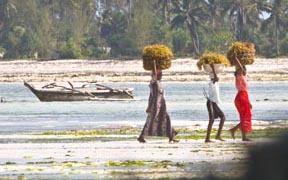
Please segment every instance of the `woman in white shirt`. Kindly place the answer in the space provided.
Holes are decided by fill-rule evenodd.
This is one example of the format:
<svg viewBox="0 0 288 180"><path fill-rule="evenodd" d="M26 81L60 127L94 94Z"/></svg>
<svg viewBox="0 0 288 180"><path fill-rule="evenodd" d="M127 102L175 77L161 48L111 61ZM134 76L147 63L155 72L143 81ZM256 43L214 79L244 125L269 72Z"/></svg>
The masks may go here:
<svg viewBox="0 0 288 180"><path fill-rule="evenodd" d="M225 116L221 109L220 109L218 105L220 102L219 93L219 89L218 82L219 80L215 72L214 66L212 64L211 67L213 71L213 77L211 77L211 81L209 82L208 95L206 98L207 98L207 103L206 103L209 116L209 121L208 125L206 138L205 141L207 143L212 142L214 142L210 140L210 136L212 128L214 121L214 119L220 118L220 121L218 131L216 136L216 140L224 141L221 136L221 134L225 120L226 120Z"/></svg>

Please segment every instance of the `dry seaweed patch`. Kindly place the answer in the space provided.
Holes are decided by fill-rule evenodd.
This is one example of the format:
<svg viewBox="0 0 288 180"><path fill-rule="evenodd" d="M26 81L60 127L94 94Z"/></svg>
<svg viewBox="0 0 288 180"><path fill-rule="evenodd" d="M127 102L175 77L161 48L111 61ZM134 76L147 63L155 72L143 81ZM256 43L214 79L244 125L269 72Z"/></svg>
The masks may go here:
<svg viewBox="0 0 288 180"><path fill-rule="evenodd" d="M78 175L87 173L96 174L97 174L97 172L93 170L91 170L97 167L93 162L83 162L71 161L68 161L64 162L30 162L25 165L11 166L7 166L4 168L6 172L7 173L11 173L10 177L14 175L20 174L24 174L27 179L46 179L46 178L50 179L51 176L60 175L73 175L71 174Z"/></svg>
<svg viewBox="0 0 288 180"><path fill-rule="evenodd" d="M16 165L18 163L9 161L4 164L6 165Z"/></svg>
<svg viewBox="0 0 288 180"><path fill-rule="evenodd" d="M174 162L168 160L165 160L161 161L133 161L113 162L108 162L106 166L109 167L116 167L114 166L121 167L126 167L124 168L130 167L130 170L126 171L123 171L123 169L113 170L107 170L111 176L113 176L115 178L120 177L123 175L135 177L135 175L140 173L141 171L141 169L137 169L131 170L131 167L136 167L134 166L141 167L142 167L142 171L146 171L148 169L152 169L148 171L147 172L147 173L157 175L161 174L163 172L167 172L172 171L176 172L181 171L184 169L187 164L184 163Z"/></svg>
<svg viewBox="0 0 288 180"><path fill-rule="evenodd" d="M118 138L122 136L118 136L121 135L126 135L123 138L133 137L138 135L141 131L141 128L129 128L123 127L125 128L113 129L90 130L82 130L60 131L51 131L35 134L33 135L59 136L59 138L61 138L67 136L86 137L88 138L89 136L94 137L94 136L101 137L107 136L114 140L113 136L108 136L111 135L116 135L114 136ZM259 129L255 129L250 136L253 138L271 138L283 135L288 134L288 127L271 128L267 127L269 128ZM194 130L190 128L176 128L179 133L178 138L183 139L194 139L196 140L205 138L206 134L206 130L204 129L198 129ZM230 138L230 134L228 130L224 130L222 136L226 138ZM215 136L217 132L217 128L213 128L215 129L212 129L211 136ZM238 132L235 137L239 137L241 136ZM151 139L160 139L155 137ZM164 138L159 138L162 139Z"/></svg>
<svg viewBox="0 0 288 180"><path fill-rule="evenodd" d="M150 163L152 162L150 161L134 161L127 160L127 161L118 162L112 161L110 161L104 165L107 167L116 166L128 167L131 166L147 166L149 162Z"/></svg>
<svg viewBox="0 0 288 180"><path fill-rule="evenodd" d="M139 129L132 128L126 127L109 129L89 130L77 130L59 131L49 131L37 134L35 135L53 135L57 136L62 135L81 136L90 136L107 135L121 135L134 134L139 133Z"/></svg>

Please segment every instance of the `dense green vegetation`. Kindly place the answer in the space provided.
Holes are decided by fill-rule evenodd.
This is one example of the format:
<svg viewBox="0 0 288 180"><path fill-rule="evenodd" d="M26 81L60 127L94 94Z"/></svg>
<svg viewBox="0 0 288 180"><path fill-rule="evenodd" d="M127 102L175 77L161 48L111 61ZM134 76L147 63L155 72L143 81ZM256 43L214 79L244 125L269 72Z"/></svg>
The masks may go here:
<svg viewBox="0 0 288 180"><path fill-rule="evenodd" d="M117 58L122 59L140 57L144 46L149 44L162 43L170 47L176 56L198 57L205 51L226 52L231 42L236 41L254 42L258 56L271 57L288 56L288 0L144 0L35 0L0 0L0 57L4 53L4 59L38 58L43 59L83 58L94 59Z"/></svg>

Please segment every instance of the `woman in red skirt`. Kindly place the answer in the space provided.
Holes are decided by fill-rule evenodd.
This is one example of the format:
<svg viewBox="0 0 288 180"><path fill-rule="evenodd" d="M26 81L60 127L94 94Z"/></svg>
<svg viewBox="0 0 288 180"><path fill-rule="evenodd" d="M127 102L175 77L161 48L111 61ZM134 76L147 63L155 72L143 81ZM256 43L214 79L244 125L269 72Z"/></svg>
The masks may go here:
<svg viewBox="0 0 288 180"><path fill-rule="evenodd" d="M236 126L229 130L233 139L235 138L235 133L237 129L240 129L242 133L242 140L245 141L249 141L251 140L246 137L246 134L252 132L252 125L251 120L252 116L251 112L252 106L249 100L248 91L248 85L245 79L246 71L246 70L245 66L242 66L238 60L239 66L236 67L235 75L236 85L238 92L235 98L234 102L240 117L240 123L236 125Z"/></svg>

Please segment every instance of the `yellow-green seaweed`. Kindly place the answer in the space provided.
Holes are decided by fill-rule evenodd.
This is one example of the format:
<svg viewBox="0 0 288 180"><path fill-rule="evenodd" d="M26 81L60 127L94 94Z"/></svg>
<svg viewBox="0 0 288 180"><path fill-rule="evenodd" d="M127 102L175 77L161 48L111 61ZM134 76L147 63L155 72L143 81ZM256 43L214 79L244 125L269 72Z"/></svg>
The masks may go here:
<svg viewBox="0 0 288 180"><path fill-rule="evenodd" d="M232 44L227 53L227 58L230 62L232 66L238 65L237 60L238 59L242 65L250 65L254 63L255 57L255 48L253 43L241 42L236 42Z"/></svg>
<svg viewBox="0 0 288 180"><path fill-rule="evenodd" d="M161 44L156 44L154 45L149 45L144 47L142 56L143 62L143 68L146 70L150 70L148 71L154 70L154 61L156 64L156 69L160 69L163 70L168 69L171 67L173 55L172 51L166 46Z"/></svg>
<svg viewBox="0 0 288 180"><path fill-rule="evenodd" d="M222 64L226 66L226 67L230 66L230 62L228 60L224 55L216 53L208 52L210 53L205 53L202 55L197 63L197 66L199 70L202 70L202 66L205 64Z"/></svg>

